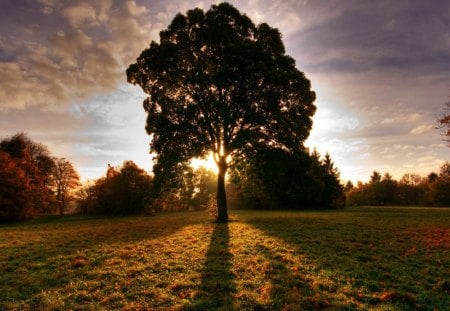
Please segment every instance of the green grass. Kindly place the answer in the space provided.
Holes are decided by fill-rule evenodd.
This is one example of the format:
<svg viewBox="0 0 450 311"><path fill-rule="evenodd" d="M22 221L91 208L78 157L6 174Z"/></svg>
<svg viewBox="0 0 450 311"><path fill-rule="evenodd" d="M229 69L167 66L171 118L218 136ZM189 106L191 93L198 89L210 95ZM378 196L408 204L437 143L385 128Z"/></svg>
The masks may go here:
<svg viewBox="0 0 450 311"><path fill-rule="evenodd" d="M231 309L254 310L309 310L313 309L346 310L448 310L450 305L450 209L402 208L360 208L337 211L278 212L234 211L230 213L233 220L227 224L214 224L202 212L162 214L152 217L105 218L83 217L46 218L26 223L0 226L0 310L102 310L119 309L202 310Z"/></svg>

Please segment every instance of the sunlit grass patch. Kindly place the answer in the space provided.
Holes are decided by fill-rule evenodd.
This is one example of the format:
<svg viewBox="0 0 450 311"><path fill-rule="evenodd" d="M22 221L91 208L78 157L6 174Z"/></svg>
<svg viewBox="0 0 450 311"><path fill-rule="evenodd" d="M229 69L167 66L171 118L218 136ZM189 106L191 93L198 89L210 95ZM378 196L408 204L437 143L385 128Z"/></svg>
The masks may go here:
<svg viewBox="0 0 450 311"><path fill-rule="evenodd" d="M75 218L10 225L0 227L0 309L15 310L121 309L125 310L148 309L175 310L257 309L278 310L344 309L405 310L413 309L434 310L445 310L450 303L450 260L449 249L450 209L375 209L371 208L336 211L276 212L239 211L231 213L233 220L227 224L213 224L205 213L184 213L162 214L152 217L104 218Z"/></svg>

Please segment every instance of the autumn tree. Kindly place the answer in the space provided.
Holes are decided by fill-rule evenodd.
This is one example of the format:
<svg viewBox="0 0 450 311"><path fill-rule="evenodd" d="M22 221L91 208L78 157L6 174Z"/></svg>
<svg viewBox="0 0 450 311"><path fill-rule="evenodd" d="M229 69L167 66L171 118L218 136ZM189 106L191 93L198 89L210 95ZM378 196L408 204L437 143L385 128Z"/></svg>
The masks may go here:
<svg viewBox="0 0 450 311"><path fill-rule="evenodd" d="M79 188L77 188L76 192L75 190L74 197L78 204L78 212L84 215L90 214L92 211L95 204L95 181L93 180L88 180L83 182Z"/></svg>
<svg viewBox="0 0 450 311"><path fill-rule="evenodd" d="M0 150L8 154L10 158L25 175L26 179L27 199L35 211L34 213L51 213L53 208L53 193L50 187L52 180L52 168L54 165L54 161L48 149L45 145L32 141L28 136L22 133L19 133L4 139L0 143Z"/></svg>
<svg viewBox="0 0 450 311"><path fill-rule="evenodd" d="M31 181L25 172L9 154L3 151L0 151L0 222L13 221L29 218L33 216L38 212L34 204L30 199L31 193L29 185Z"/></svg>
<svg viewBox="0 0 450 311"><path fill-rule="evenodd" d="M218 168L217 193L218 221L228 221L225 185L225 177L229 168L261 146L276 147L289 151L297 149L308 136L312 125L312 117L316 109L314 105L315 93L311 90L310 81L296 68L294 59L286 55L280 32L264 23L255 26L251 20L228 3L211 6L207 12L197 8L176 16L166 30L160 31L160 43L152 42L127 70L128 82L139 85L148 96L143 103L147 115L146 131L151 137L151 151L156 154L154 166L155 181L174 178L191 158L204 157L212 153Z"/></svg>
<svg viewBox="0 0 450 311"><path fill-rule="evenodd" d="M80 185L79 176L74 167L73 164L64 158L55 159L55 161L52 172L53 180L54 186L53 184L57 204L59 212L62 215L70 197L70 192L74 189Z"/></svg>

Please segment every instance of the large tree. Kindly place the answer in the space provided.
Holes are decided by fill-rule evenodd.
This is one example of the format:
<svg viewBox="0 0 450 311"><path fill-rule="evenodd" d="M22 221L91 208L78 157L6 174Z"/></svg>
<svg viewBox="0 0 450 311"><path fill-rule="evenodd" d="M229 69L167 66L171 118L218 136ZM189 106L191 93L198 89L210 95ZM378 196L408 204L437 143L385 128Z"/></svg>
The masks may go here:
<svg viewBox="0 0 450 311"><path fill-rule="evenodd" d="M218 221L228 220L225 187L225 178L228 168L238 160L249 155L253 150L266 147L298 150L308 136L312 125L312 117L316 109L314 105L315 93L311 90L310 81L296 68L294 59L286 55L280 32L264 23L257 26L245 15L226 2L212 7L206 12L198 8L176 16L167 29L160 32L160 43L152 42L127 70L128 82L138 85L150 96L144 101L144 108L148 115L146 129L151 138L151 151L156 154L154 166L155 182L162 177L172 179L193 157L204 157L212 153L218 168L218 186L217 193Z"/></svg>

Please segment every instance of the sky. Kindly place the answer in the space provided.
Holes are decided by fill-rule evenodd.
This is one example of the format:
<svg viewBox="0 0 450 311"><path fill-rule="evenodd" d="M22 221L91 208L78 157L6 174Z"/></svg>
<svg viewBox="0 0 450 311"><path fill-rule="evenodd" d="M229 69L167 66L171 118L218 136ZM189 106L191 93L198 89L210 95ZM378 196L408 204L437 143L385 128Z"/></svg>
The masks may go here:
<svg viewBox="0 0 450 311"><path fill-rule="evenodd" d="M256 23L266 22L281 31L287 54L294 58L298 69L304 72L317 96L313 128L306 144L310 148L316 148L322 154L329 153L340 171L342 180L367 181L374 170L400 178L405 173L417 173L425 176L450 159L450 151L436 127L438 118L450 96L450 0L421 1L307 0L302 1L286 0L228 1ZM197 7L207 10L218 1L102 0L0 0L0 138L5 138L19 132L25 132L33 140L47 145L54 156L67 158L74 164L83 179L104 176L108 164L119 165L125 160L132 160L147 170L151 169L152 157L149 153L149 138L144 130L146 115L141 105L145 95L138 87L127 84L125 70L152 41L159 41L159 32L167 27L176 14Z"/></svg>

